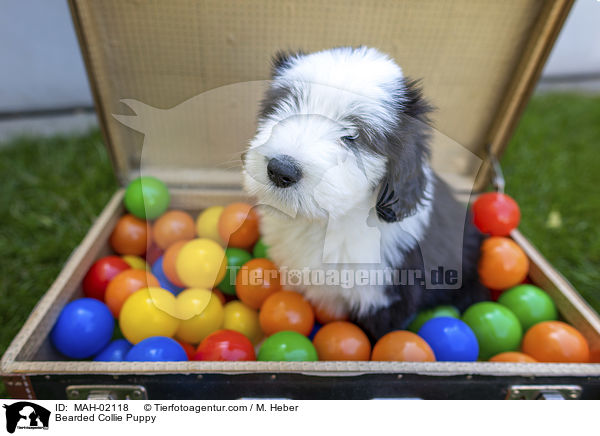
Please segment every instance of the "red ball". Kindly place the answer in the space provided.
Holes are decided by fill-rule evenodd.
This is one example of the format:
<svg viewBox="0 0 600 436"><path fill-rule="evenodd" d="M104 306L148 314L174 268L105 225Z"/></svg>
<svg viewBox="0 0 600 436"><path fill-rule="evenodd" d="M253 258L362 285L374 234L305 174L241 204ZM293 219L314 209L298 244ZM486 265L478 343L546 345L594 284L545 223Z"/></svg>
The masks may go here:
<svg viewBox="0 0 600 436"><path fill-rule="evenodd" d="M107 285L113 278L121 272L131 268L121 257L115 256L107 256L98 260L90 267L83 280L82 285L83 291L86 297L104 301L104 297Z"/></svg>
<svg viewBox="0 0 600 436"><path fill-rule="evenodd" d="M520 210L518 204L509 196L503 193L489 192L479 196L472 206L473 217L475 225L482 232L494 236L505 236L518 226L520 219Z"/></svg>
<svg viewBox="0 0 600 436"><path fill-rule="evenodd" d="M196 351L196 350L194 346L186 342L178 340L176 340L182 347L185 351L189 361L195 360L194 359Z"/></svg>
<svg viewBox="0 0 600 436"><path fill-rule="evenodd" d="M231 330L219 330L207 336L199 345L196 351L195 360L212 361L251 361L256 360L255 351L253 346L249 339L241 333Z"/></svg>
<svg viewBox="0 0 600 436"><path fill-rule="evenodd" d="M145 258L148 264L153 265L159 257L163 255L164 251L154 243L152 243L148 248L148 249L146 253Z"/></svg>

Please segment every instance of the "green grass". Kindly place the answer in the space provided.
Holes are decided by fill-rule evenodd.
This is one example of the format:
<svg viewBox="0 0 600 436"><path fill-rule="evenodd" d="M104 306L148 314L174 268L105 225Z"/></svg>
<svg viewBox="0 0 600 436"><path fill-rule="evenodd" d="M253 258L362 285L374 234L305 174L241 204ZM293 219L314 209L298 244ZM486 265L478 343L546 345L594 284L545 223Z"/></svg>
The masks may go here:
<svg viewBox="0 0 600 436"><path fill-rule="evenodd" d="M506 192L514 197L520 205L522 216L520 229L537 247L546 258L565 276L596 310L600 311L600 114L600 97L584 97L577 95L548 94L535 97L530 103L502 160L506 181Z"/></svg>
<svg viewBox="0 0 600 436"><path fill-rule="evenodd" d="M117 186L110 162L98 131L79 136L63 136L48 138L22 138L15 140L6 148L0 148L0 321L0 354L4 353L11 340L19 330L36 303L56 277L72 251L85 235L94 219L106 204ZM7 396L0 383L0 398Z"/></svg>
<svg viewBox="0 0 600 436"><path fill-rule="evenodd" d="M0 149L0 320L0 355L4 352L36 303L57 275L71 252L82 239L92 223L117 187L110 163L98 132L92 132L86 135L45 138L21 138ZM600 310L600 229L598 225L600 214L600 152L600 98L565 95L545 95L535 97L529 105L502 161L507 181L507 192L519 202L523 215L520 228L552 263L564 274L596 309ZM554 217L551 226L547 226L550 214ZM0 383L0 398L6 395Z"/></svg>

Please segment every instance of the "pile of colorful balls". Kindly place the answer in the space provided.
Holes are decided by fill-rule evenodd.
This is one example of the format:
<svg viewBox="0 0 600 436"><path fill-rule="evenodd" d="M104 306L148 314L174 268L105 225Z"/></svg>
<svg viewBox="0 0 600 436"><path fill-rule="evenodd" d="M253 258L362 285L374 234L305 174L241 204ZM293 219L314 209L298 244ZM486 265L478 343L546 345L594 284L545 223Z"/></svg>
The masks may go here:
<svg viewBox="0 0 600 436"><path fill-rule="evenodd" d="M372 346L366 334L344 316L335 316L309 303L301 294L283 289L277 267L268 257L268 249L260 238L258 217L250 204L240 203L209 207L194 217L184 210L169 210L170 194L164 183L153 177L142 177L129 184L123 202L128 212L118 220L110 237L110 245L116 254L97 259L82 281L83 297L70 302L63 308L51 332L50 339L55 348L67 358L101 361L179 361L192 360L215 361L304 361L327 360L432 361L589 362L589 349L586 340L575 328L561 321L554 303L545 291L527 282L528 258L508 234L519 224L520 209L510 197L499 193L483 194L473 205L475 224L490 237L483 244L479 272L482 283L492 290L494 301L473 304L461 315L453 306L441 306L419 313L407 330L390 332Z"/></svg>

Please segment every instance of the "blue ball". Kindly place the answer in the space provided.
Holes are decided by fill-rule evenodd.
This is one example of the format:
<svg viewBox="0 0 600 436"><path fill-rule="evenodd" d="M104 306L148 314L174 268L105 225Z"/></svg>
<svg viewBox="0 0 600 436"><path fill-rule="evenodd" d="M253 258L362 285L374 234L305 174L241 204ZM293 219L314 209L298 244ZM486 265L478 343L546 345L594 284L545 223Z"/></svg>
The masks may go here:
<svg viewBox="0 0 600 436"><path fill-rule="evenodd" d="M315 321L313 328L308 337L311 341L315 338L314 337L318 331L322 328L322 325L320 323L316 322Z"/></svg>
<svg viewBox="0 0 600 436"><path fill-rule="evenodd" d="M127 353L132 347L131 343L130 343L125 339L116 339L107 345L94 359L94 361L124 361Z"/></svg>
<svg viewBox="0 0 600 436"><path fill-rule="evenodd" d="M170 282L164 273L163 266L163 256L160 256L154 263L151 269L153 274L159 282L160 287L176 295L183 291L184 288L179 287Z"/></svg>
<svg viewBox="0 0 600 436"><path fill-rule="evenodd" d="M418 333L431 347L435 355L437 361L476 361L479 353L479 347L477 339L474 333L468 325L459 319L448 317L439 317L427 321L421 328Z"/></svg>
<svg viewBox="0 0 600 436"><path fill-rule="evenodd" d="M50 334L50 339L52 343L60 352L68 357L76 359L83 359L91 357L101 351L111 340L113 333L115 322L109 308L103 303L93 298L81 298L67 304L61 312Z"/></svg>
<svg viewBox="0 0 600 436"><path fill-rule="evenodd" d="M153 336L145 339L133 346L126 356L125 361L187 361L188 359L186 352L178 342L170 338L162 336Z"/></svg>

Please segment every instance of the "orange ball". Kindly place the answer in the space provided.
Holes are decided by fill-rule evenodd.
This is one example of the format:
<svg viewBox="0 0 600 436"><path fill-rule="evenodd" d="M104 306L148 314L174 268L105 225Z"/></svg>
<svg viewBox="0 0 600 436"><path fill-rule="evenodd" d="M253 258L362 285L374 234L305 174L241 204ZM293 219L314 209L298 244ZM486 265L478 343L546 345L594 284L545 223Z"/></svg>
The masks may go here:
<svg viewBox="0 0 600 436"><path fill-rule="evenodd" d="M319 360L332 361L364 361L369 360L371 353L371 344L366 334L358 327L350 322L342 321L335 321L327 324L320 328L313 339L313 344L318 352Z"/></svg>
<svg viewBox="0 0 600 436"><path fill-rule="evenodd" d="M399 330L388 333L379 339L373 348L371 360L376 361L427 361L432 362L436 361L435 356L431 348L426 341L416 334L409 331L403 331Z"/></svg>
<svg viewBox="0 0 600 436"><path fill-rule="evenodd" d="M104 300L114 317L118 318L122 306L129 296L140 289L150 287L160 287L159 283L155 276L146 270L130 269L120 273L110 281L106 289Z"/></svg>
<svg viewBox="0 0 600 436"><path fill-rule="evenodd" d="M493 290L501 290L513 287L520 283L526 278L529 268L529 260L523 251L515 242L508 238L504 237L490 237L484 241L481 247L481 255L478 268L480 281L487 287Z"/></svg>
<svg viewBox="0 0 600 436"><path fill-rule="evenodd" d="M278 332L288 330L295 331L305 336L309 335L314 325L314 314L311 305L305 300L303 296L295 292L289 291L279 291L268 296L263 303L259 315L259 322L262 330L268 336Z"/></svg>
<svg viewBox="0 0 600 436"><path fill-rule="evenodd" d="M191 215L185 212L177 210L172 210L165 213L156 220L152 228L152 234L155 242L161 249L165 250L173 244L179 241L193 239L195 236L195 223Z"/></svg>
<svg viewBox="0 0 600 436"><path fill-rule="evenodd" d="M250 204L242 203L233 203L225 207L219 218L218 227L219 234L228 246L246 249L250 249L255 244L259 238L259 219L257 214Z"/></svg>
<svg viewBox="0 0 600 436"><path fill-rule="evenodd" d="M236 293L239 299L247 305L254 309L259 309L265 300L272 294L281 290L280 275L278 268L274 263L264 258L255 258L244 264L238 272L236 276Z"/></svg>
<svg viewBox="0 0 600 436"><path fill-rule="evenodd" d="M171 245L165 252L163 256L163 270L165 275L169 281L173 284L178 287L186 287L186 285L182 282L177 274L176 269L176 261L177 257L182 247L190 240L181 240Z"/></svg>
<svg viewBox="0 0 600 436"><path fill-rule="evenodd" d="M316 321L323 325L331 322L338 321L347 321L349 318L348 313L344 312L340 314L335 314L327 308L318 305L313 307L314 309Z"/></svg>
<svg viewBox="0 0 600 436"><path fill-rule="evenodd" d="M490 362L515 362L530 363L534 363L538 361L526 354L520 352L510 351L508 352L503 352L496 355L489 359Z"/></svg>
<svg viewBox="0 0 600 436"><path fill-rule="evenodd" d="M146 221L138 218L130 214L126 214L119 219L110 237L109 242L116 253L124 255L136 255L140 256L145 254L148 246L151 242L150 238L151 232L149 226Z"/></svg>
<svg viewBox="0 0 600 436"><path fill-rule="evenodd" d="M588 343L582 334L572 326L560 321L545 321L535 325L528 330L523 339L521 346L523 352L542 362L588 363L590 359L590 352Z"/></svg>

